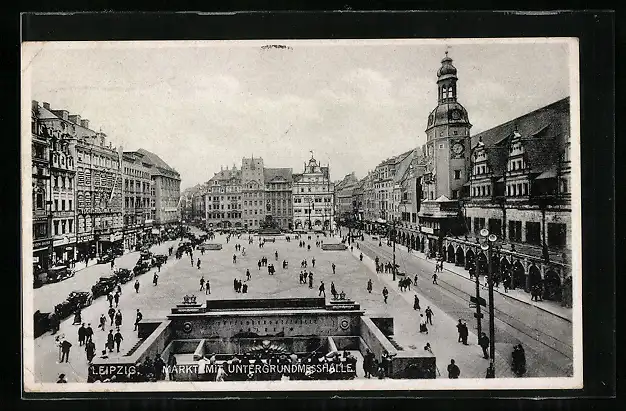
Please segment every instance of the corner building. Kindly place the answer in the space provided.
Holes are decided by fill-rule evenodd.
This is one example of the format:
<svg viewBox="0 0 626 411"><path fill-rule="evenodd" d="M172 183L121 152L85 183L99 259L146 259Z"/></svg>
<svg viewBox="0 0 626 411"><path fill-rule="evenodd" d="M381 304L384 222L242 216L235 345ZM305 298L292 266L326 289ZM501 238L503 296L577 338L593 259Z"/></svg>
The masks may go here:
<svg viewBox="0 0 626 411"><path fill-rule="evenodd" d="M303 173L293 175L293 206L294 220L293 225L295 230L335 230L334 204L333 202L334 192L334 185L330 180L329 167L322 167L313 157L304 166Z"/></svg>

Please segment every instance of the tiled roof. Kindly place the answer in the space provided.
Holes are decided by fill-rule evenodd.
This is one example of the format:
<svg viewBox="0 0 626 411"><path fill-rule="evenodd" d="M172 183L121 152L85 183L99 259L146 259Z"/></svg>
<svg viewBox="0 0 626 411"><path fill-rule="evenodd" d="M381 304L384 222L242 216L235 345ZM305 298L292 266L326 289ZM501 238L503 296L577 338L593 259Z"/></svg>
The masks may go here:
<svg viewBox="0 0 626 411"><path fill-rule="evenodd" d="M288 182L292 182L293 168L264 168L264 178L266 183L280 177Z"/></svg>
<svg viewBox="0 0 626 411"><path fill-rule="evenodd" d="M177 173L177 171L171 167L157 155L144 149L138 149L137 152L144 155L152 164L163 169Z"/></svg>
<svg viewBox="0 0 626 411"><path fill-rule="evenodd" d="M489 157L489 162L495 175L505 172L508 155L508 146L515 130L522 136L522 142L526 155L526 161L532 173L540 173L551 167L557 162L565 143L569 139L570 133L569 97L568 97L495 127L472 136L472 147L475 148L480 140L484 143Z"/></svg>

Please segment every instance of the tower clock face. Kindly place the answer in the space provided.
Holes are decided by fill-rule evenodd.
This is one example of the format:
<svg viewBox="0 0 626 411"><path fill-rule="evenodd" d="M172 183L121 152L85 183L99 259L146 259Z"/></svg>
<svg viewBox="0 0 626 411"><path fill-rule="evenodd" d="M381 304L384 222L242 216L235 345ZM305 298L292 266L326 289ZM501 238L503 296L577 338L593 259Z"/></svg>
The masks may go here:
<svg viewBox="0 0 626 411"><path fill-rule="evenodd" d="M461 118L461 111L457 109L454 109L451 114L453 119L456 120L460 120Z"/></svg>
<svg viewBox="0 0 626 411"><path fill-rule="evenodd" d="M452 150L454 154L459 155L463 153L464 149L464 148L463 144L459 143L455 143L452 147Z"/></svg>

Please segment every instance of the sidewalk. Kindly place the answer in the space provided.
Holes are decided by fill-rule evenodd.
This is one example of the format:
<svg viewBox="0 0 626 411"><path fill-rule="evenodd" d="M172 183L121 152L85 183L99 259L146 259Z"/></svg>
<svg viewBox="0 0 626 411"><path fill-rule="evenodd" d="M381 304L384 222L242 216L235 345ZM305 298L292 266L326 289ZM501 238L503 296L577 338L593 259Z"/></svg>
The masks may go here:
<svg viewBox="0 0 626 411"><path fill-rule="evenodd" d="M544 300L539 302L531 300L531 295L522 290L508 290L508 292L504 292L504 289L496 288L494 286L494 291L505 297L510 298L535 307L540 310L547 312L572 323L572 310L569 308L562 307L558 302ZM444 270L451 272L467 279L468 281L475 282L475 279L470 279L469 272L463 268L444 262ZM433 267L433 271L434 273L435 260L426 258L424 254L415 250L411 250L410 255L431 263ZM406 252L408 251L406 246L396 244L396 248ZM485 285L481 284L482 289L488 289Z"/></svg>
<svg viewBox="0 0 626 411"><path fill-rule="evenodd" d="M436 304L413 288L409 291L401 292L391 276L376 273L374 260L364 254L362 263L385 284L390 291L390 303L400 297L408 303L407 309L400 316L394 315L394 340L403 347L404 351L422 351L427 342L431 344L432 350L437 359L438 378L448 378L447 369L450 359L454 359L461 371L461 378L485 378L486 371L490 361L483 358L482 350L477 344L477 336L472 330L472 323L466 320L470 328L467 347L459 342L456 326L458 318L454 318L439 309ZM498 378L515 378L506 359L500 352L512 352L512 344L496 343L495 367ZM419 317L429 305L433 312L433 325L428 325L428 334L419 333ZM415 293L420 300L421 311L412 310ZM355 258L359 258L360 250L356 248L351 252Z"/></svg>

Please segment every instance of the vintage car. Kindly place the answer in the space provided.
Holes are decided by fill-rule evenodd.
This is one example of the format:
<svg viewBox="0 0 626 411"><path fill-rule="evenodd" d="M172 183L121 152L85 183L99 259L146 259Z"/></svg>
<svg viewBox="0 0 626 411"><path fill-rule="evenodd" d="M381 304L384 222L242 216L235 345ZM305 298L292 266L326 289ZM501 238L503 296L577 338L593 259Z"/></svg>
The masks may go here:
<svg viewBox="0 0 626 411"><path fill-rule="evenodd" d="M115 247L111 249L111 253L116 257L123 256L124 252L123 248L121 247Z"/></svg>
<svg viewBox="0 0 626 411"><path fill-rule="evenodd" d="M111 253L107 253L102 255L97 259L97 263L100 264L105 264L109 263L115 259L115 256Z"/></svg>
<svg viewBox="0 0 626 411"><path fill-rule="evenodd" d="M51 329L51 323L50 319L51 313L47 312L42 313L38 309L34 314L34 339L40 336Z"/></svg>
<svg viewBox="0 0 626 411"><path fill-rule="evenodd" d="M74 310L73 305L69 300L65 300L60 303L56 305L54 310L56 315L59 319L63 319L74 313L75 309Z"/></svg>
<svg viewBox="0 0 626 411"><path fill-rule="evenodd" d="M107 294L113 290L118 281L117 275L111 275L104 277L100 277L98 281L92 288L92 293L95 298Z"/></svg>
<svg viewBox="0 0 626 411"><path fill-rule="evenodd" d="M133 269L133 272L135 276L142 274L143 274L149 271L151 267L151 265L150 261L143 260L139 260Z"/></svg>
<svg viewBox="0 0 626 411"><path fill-rule="evenodd" d="M82 309L86 307L91 305L93 301L93 294L88 291L74 291L69 294L66 300L69 301L74 310L78 309Z"/></svg>
<svg viewBox="0 0 626 411"><path fill-rule="evenodd" d="M161 264L163 264L167 263L168 257L167 255L159 254L153 256L153 260Z"/></svg>
<svg viewBox="0 0 626 411"><path fill-rule="evenodd" d="M74 276L75 272L67 266L54 266L49 269L47 273L47 282L49 283L58 282L63 280Z"/></svg>
<svg viewBox="0 0 626 411"><path fill-rule="evenodd" d="M130 281L134 276L132 271L128 269L123 269L121 268L114 271L114 275L115 275L119 282L124 284Z"/></svg>
<svg viewBox="0 0 626 411"><path fill-rule="evenodd" d="M143 249L142 250L140 253L140 260L149 260L151 259L153 255L150 251Z"/></svg>

